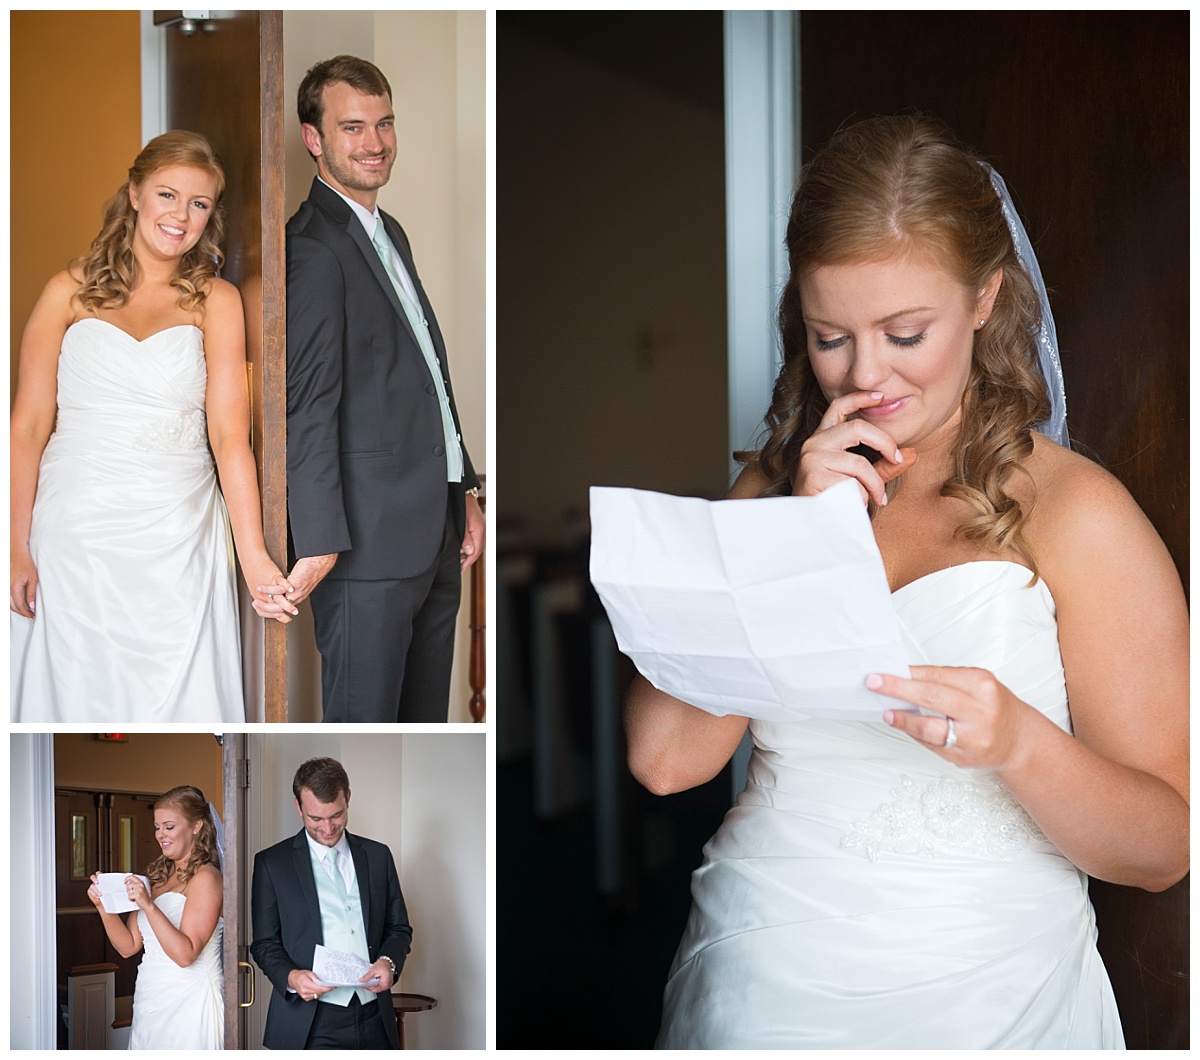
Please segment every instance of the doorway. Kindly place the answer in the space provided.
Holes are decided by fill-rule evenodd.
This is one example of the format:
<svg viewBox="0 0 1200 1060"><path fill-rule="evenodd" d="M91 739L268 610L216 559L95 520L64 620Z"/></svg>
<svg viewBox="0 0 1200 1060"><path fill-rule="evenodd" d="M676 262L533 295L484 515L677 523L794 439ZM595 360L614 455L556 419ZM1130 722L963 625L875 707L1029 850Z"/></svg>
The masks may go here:
<svg viewBox="0 0 1200 1060"><path fill-rule="evenodd" d="M223 790L222 746L212 734L121 734L71 733L48 736L53 754L53 828L48 841L53 851L55 985L59 1016L56 1022L56 1043L61 1049L69 1046L66 1010L73 976L113 976L111 1026L101 1035L94 1026L84 1038L91 1048L125 1048L130 1027L134 986L141 955L123 959L109 943L98 915L86 894L93 872L146 873L148 865L160 855L154 836L153 803L161 793L181 784L192 784L207 795L219 816L230 802Z"/></svg>

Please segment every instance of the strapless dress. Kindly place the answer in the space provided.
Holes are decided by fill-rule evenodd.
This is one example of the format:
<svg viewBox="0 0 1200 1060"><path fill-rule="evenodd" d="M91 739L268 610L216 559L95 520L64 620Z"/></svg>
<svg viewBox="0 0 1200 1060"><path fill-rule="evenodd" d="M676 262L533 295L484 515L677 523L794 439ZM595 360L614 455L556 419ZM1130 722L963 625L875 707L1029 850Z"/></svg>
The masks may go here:
<svg viewBox="0 0 1200 1060"><path fill-rule="evenodd" d="M1085 875L1057 850L991 771L956 767L901 732L879 723L815 720L794 724L749 723L753 745L747 785L709 843L692 881L693 908L666 987L660 1048L824 1048L1124 1048L1113 991L1096 947L1096 928ZM1047 586L1016 563L984 561L954 566L917 580L892 594L901 625L930 665L983 667L1067 732L1071 728L1053 599Z"/></svg>
<svg viewBox="0 0 1200 1060"><path fill-rule="evenodd" d="M191 324L167 328L139 341L108 321L86 317L66 329L58 362L58 423L42 455L29 544L38 574L35 620L11 614L11 719L20 722L75 722L119 726L130 722L199 723L244 722L238 608L230 527L208 443L205 413L206 366L202 332Z"/></svg>

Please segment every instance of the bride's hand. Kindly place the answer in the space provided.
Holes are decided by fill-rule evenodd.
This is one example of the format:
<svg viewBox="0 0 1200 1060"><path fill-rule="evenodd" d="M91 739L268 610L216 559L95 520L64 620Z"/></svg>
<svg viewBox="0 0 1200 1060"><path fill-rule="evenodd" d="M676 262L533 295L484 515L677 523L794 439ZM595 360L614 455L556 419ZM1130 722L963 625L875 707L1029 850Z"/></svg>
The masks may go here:
<svg viewBox="0 0 1200 1060"><path fill-rule="evenodd" d="M912 666L910 679L889 675L869 674L866 683L868 689L934 712L939 716L922 715L900 709L883 709L883 721L927 746L941 757L959 766L989 768L1001 773L1015 764L1029 736L1027 726L1037 712L1013 693L989 671L976 668L939 666ZM948 720L953 722L954 741L950 748L945 747L950 731Z"/></svg>
<svg viewBox="0 0 1200 1060"><path fill-rule="evenodd" d="M243 563L243 572L247 586L251 587L254 611L261 617L276 620L283 624L289 623L293 617L299 613L295 605L284 596L293 589L292 584L265 553L261 558Z"/></svg>
<svg viewBox="0 0 1200 1060"><path fill-rule="evenodd" d="M36 593L38 578L36 567L31 555L26 548L11 555L10 570L10 610L31 619L35 617Z"/></svg>
<svg viewBox="0 0 1200 1060"><path fill-rule="evenodd" d="M135 875L128 875L124 881L127 897L141 909L148 910L152 903L150 896L143 882Z"/></svg>
<svg viewBox="0 0 1200 1060"><path fill-rule="evenodd" d="M98 882L97 874L93 873L91 877L91 885L86 892L89 899L98 910L104 912L103 902Z"/></svg>
<svg viewBox="0 0 1200 1060"><path fill-rule="evenodd" d="M833 399L813 434L803 443L794 482L793 496L813 496L846 479L853 479L858 482L864 505L869 497L881 506L887 503L886 482L896 477L915 463L917 455L913 449L899 449L894 439L881 428L867 420L853 415L857 411L880 403L885 395L878 392L855 392ZM848 451L858 445L865 445L881 453L881 459L873 464L864 457Z"/></svg>

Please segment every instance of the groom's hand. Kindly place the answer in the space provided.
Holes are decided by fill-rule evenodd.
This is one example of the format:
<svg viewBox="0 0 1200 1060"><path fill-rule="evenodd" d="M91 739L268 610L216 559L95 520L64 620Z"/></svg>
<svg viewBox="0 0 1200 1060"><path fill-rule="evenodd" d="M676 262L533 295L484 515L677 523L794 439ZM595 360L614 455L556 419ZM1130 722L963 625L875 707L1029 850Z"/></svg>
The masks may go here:
<svg viewBox="0 0 1200 1060"><path fill-rule="evenodd" d="M323 984L316 978L311 970L301 970L297 969L290 972L287 980L288 986L295 990L302 1001L311 1001L323 994L331 991L334 987Z"/></svg>
<svg viewBox="0 0 1200 1060"><path fill-rule="evenodd" d="M465 498L466 503L465 516L465 533L460 549L460 570L465 571L483 555L485 532L485 519L476 497L468 493Z"/></svg>
<svg viewBox="0 0 1200 1060"><path fill-rule="evenodd" d="M334 553L329 555L299 558L287 578L293 589L286 594L284 598L294 604L298 604L305 600L335 564L339 554ZM272 586L258 586L259 591L265 594L274 591Z"/></svg>
<svg viewBox="0 0 1200 1060"><path fill-rule="evenodd" d="M393 984L392 967L389 961L381 958L372 965L360 979L366 989L374 993L379 993L390 990ZM372 986L368 981L377 977L379 982Z"/></svg>

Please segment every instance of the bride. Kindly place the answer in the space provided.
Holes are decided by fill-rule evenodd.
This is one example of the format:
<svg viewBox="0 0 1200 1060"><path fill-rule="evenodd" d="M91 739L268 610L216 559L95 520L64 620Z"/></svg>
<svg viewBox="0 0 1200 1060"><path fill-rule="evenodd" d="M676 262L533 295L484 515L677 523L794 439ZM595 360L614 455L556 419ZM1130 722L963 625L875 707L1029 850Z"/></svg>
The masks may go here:
<svg viewBox="0 0 1200 1060"><path fill-rule="evenodd" d="M815 721L785 725L710 715L636 680L625 708L630 767L657 794L686 789L716 776L749 729L753 745L747 786L708 845L692 881L693 908L667 984L660 1047L677 1048L1122 1048L1123 1038L1111 986L1098 953L1087 877L1161 891L1188 871L1188 617L1178 573L1154 529L1117 479L1069 448L1053 325L1034 254L1001 179L938 122L912 116L875 119L844 129L803 170L786 230L791 274L779 309L785 355L760 451L748 455L732 496L812 495L851 479L868 505L898 617L919 654L910 676L869 675L865 685L880 695L878 723Z"/></svg>
<svg viewBox="0 0 1200 1060"><path fill-rule="evenodd" d="M175 130L149 141L106 208L103 228L86 254L48 282L27 323L20 350L19 381L11 418L11 505L12 715L14 721L115 723L244 721L237 609L230 530L248 587L288 584L264 546L255 463L250 449L243 311L238 289L216 275L221 261L223 171L204 136ZM255 592L256 611L269 595ZM274 606L272 618L291 620Z"/></svg>
<svg viewBox="0 0 1200 1060"><path fill-rule="evenodd" d="M201 791L189 785L170 790L154 803L155 835L163 854L146 869L152 886L149 895L138 876L125 877L126 894L139 908L127 921L104 910L96 875L87 894L99 912L109 941L124 958L146 949L136 977L130 1049L223 1049L224 1011L221 953L223 892L214 818Z"/></svg>

